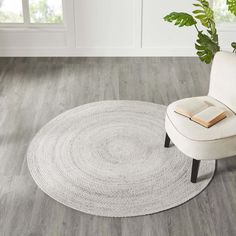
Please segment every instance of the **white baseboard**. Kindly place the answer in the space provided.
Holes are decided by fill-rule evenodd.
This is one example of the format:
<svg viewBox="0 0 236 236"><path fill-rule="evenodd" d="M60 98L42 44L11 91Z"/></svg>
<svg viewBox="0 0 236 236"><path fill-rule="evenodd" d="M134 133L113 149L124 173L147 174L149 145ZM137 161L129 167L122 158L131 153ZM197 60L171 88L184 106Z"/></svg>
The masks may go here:
<svg viewBox="0 0 236 236"><path fill-rule="evenodd" d="M196 50L192 48L138 48L140 49L134 48L79 48L73 49L75 48L0 48L0 57L196 57ZM226 47L222 47L222 51L232 51L232 48Z"/></svg>
<svg viewBox="0 0 236 236"><path fill-rule="evenodd" d="M188 56L186 57L196 56L195 50L191 48L138 48L140 49L134 48L74 48L17 48L0 48L0 57L170 57L174 56L178 57Z"/></svg>

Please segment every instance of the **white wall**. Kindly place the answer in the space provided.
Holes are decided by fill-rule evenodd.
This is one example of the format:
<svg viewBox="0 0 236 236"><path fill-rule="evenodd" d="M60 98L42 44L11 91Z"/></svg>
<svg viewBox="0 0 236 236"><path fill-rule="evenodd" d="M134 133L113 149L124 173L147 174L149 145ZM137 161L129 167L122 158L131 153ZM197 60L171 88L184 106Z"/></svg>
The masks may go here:
<svg viewBox="0 0 236 236"><path fill-rule="evenodd" d="M191 56L195 55L194 44L196 33L193 28L179 28L163 21L163 17L171 11L192 11L192 0L89 0L64 0L64 25L55 27L45 27L39 26L31 28L5 27L0 28L0 56ZM224 49L229 49L231 41L236 41L236 26L227 28L223 25L220 30L220 38Z"/></svg>
<svg viewBox="0 0 236 236"><path fill-rule="evenodd" d="M183 0L179 1L167 0L143 0L143 22L142 45L143 49L150 49L160 53L163 55L194 55L194 48L195 32L193 28L182 28L180 29L172 24L168 23L163 20L163 17L173 11L190 11L191 7L192 0Z"/></svg>

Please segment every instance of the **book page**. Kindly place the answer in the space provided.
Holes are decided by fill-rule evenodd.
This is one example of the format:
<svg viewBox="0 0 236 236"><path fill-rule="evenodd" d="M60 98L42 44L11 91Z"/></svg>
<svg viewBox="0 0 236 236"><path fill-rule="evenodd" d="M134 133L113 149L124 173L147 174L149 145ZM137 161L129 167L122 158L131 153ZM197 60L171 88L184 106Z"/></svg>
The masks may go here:
<svg viewBox="0 0 236 236"><path fill-rule="evenodd" d="M200 120L201 120L206 123L210 123L216 118L224 113L226 113L224 112L226 111L221 108L213 106L211 106L202 111L196 114L192 117L192 120L196 120L195 119L199 121Z"/></svg>
<svg viewBox="0 0 236 236"><path fill-rule="evenodd" d="M189 100L183 101L176 106L175 111L180 114L181 114L190 118L194 115L204 110L210 106L212 106L211 105L202 100L198 99L193 99Z"/></svg>

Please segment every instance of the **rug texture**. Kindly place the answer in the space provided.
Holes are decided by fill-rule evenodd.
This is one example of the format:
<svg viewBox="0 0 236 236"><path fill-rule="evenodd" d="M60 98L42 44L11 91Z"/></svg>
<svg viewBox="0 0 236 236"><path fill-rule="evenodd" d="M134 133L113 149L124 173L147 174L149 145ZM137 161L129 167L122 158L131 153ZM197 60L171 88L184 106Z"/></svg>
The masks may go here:
<svg viewBox="0 0 236 236"><path fill-rule="evenodd" d="M190 182L191 159L184 155L173 145L168 148L163 148L165 135L164 122L166 107L157 104L135 101L104 101L84 105L65 112L48 123L40 130L31 143L27 154L28 166L32 176L38 186L48 195L59 202L74 209L94 215L117 217L135 216L159 212L180 205L197 195L208 185L214 174L215 166L215 161L202 161L200 166L198 182L194 184Z"/></svg>

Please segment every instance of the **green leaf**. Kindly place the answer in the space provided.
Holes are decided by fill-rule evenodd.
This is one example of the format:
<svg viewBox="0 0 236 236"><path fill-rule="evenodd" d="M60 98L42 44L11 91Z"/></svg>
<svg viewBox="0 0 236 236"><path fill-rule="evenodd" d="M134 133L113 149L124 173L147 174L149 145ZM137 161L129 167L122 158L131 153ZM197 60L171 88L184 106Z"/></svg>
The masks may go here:
<svg viewBox="0 0 236 236"><path fill-rule="evenodd" d="M174 12L170 13L171 14L165 16L164 19L164 20L168 22L172 22L176 25L180 27L187 26L191 26L196 24L197 23L195 19L190 14L182 12Z"/></svg>
<svg viewBox="0 0 236 236"><path fill-rule="evenodd" d="M198 38L196 42L195 47L197 50L197 55L199 56L200 60L208 64L213 60L215 53L219 51L220 49L219 44L215 42L207 35L201 32L198 33Z"/></svg>
<svg viewBox="0 0 236 236"><path fill-rule="evenodd" d="M203 6L200 4L193 4L193 6L199 7Z"/></svg>
<svg viewBox="0 0 236 236"><path fill-rule="evenodd" d="M192 4L196 7L200 8L201 9L194 10L193 13L195 16L195 18L200 20L201 24L207 28L211 28L212 21L213 23L214 21L214 13L212 9L210 8L209 3L208 1L204 0L198 0L199 4Z"/></svg>
<svg viewBox="0 0 236 236"><path fill-rule="evenodd" d="M204 13L204 11L202 10L194 10L193 13L196 14L200 13Z"/></svg>
<svg viewBox="0 0 236 236"><path fill-rule="evenodd" d="M233 48L233 52L236 52L236 42L232 42L231 45Z"/></svg>
<svg viewBox="0 0 236 236"><path fill-rule="evenodd" d="M228 10L236 16L236 0L227 0Z"/></svg>

